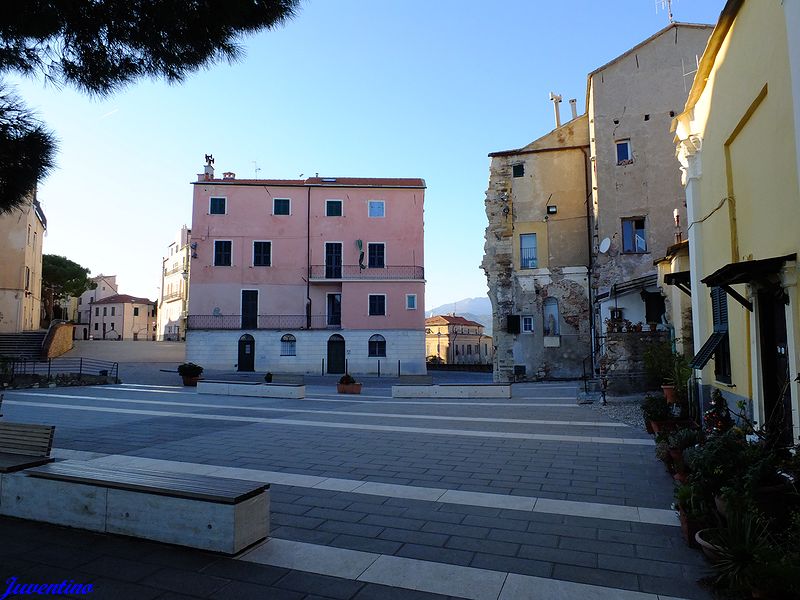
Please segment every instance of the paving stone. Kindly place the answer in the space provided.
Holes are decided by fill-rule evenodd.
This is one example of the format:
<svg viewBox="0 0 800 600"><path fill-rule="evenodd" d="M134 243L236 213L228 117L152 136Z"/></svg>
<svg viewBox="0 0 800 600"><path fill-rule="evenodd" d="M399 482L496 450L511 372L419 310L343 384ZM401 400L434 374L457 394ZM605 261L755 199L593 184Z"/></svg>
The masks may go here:
<svg viewBox="0 0 800 600"><path fill-rule="evenodd" d="M601 569L591 568L562 564L556 564L553 569L552 578L619 589L639 590L639 585L637 576L633 574L612 571Z"/></svg>
<svg viewBox="0 0 800 600"><path fill-rule="evenodd" d="M445 563L455 565L468 566L472 560L474 554L473 552L420 545L418 544L409 543L404 545L394 554L397 556L435 562Z"/></svg>
<svg viewBox="0 0 800 600"><path fill-rule="evenodd" d="M253 583L268 586L273 584L289 573L289 569L231 559L221 559L202 570L204 574L215 576L227 579Z"/></svg>
<svg viewBox="0 0 800 600"><path fill-rule="evenodd" d="M655 594L662 596L669 596L694 600L710 600L711 594L707 591L699 586L696 581L689 579L669 577L663 577L648 575L639 575L640 586L642 591Z"/></svg>
<svg viewBox="0 0 800 600"><path fill-rule="evenodd" d="M445 545L448 548L508 556L516 556L519 549L519 545L515 543L482 539L468 538L456 536L451 536Z"/></svg>
<svg viewBox="0 0 800 600"><path fill-rule="evenodd" d="M403 544L394 541L351 535L339 535L332 540L330 544L337 547L379 554L394 554Z"/></svg>
<svg viewBox="0 0 800 600"><path fill-rule="evenodd" d="M447 600L447 596L419 591L368 583L353 597L353 600Z"/></svg>
<svg viewBox="0 0 800 600"><path fill-rule="evenodd" d="M423 531L437 533L484 539L488 536L489 528L446 523L428 522L422 528Z"/></svg>
<svg viewBox="0 0 800 600"><path fill-rule="evenodd" d="M342 600L347 600L357 593L365 584L361 582L300 571L292 571L277 583L277 587L307 594L316 594L331 598Z"/></svg>
<svg viewBox="0 0 800 600"><path fill-rule="evenodd" d="M503 556L493 554L475 553L475 554L470 566L477 568L508 572L541 577L550 577L553 569L553 564L547 561L543 561Z"/></svg>
<svg viewBox="0 0 800 600"><path fill-rule="evenodd" d="M316 518L307 516L283 514L279 513L272 513L270 517L270 527L286 526L309 529L315 529L326 521L321 518Z"/></svg>
<svg viewBox="0 0 800 600"><path fill-rule="evenodd" d="M598 530L598 540L608 541L663 548L672 548L672 543L670 537L655 536L637 533L616 531ZM678 530L673 535L680 535Z"/></svg>
<svg viewBox="0 0 800 600"><path fill-rule="evenodd" d="M208 596L224 587L229 581L226 579L200 573L171 568L164 568L148 576L147 585L163 590L167 590L192 595Z"/></svg>
<svg viewBox="0 0 800 600"><path fill-rule="evenodd" d="M317 530L310 530L283 526L270 531L270 537L289 540L298 541L315 544L326 544L336 537L335 533L326 532Z"/></svg>
<svg viewBox="0 0 800 600"><path fill-rule="evenodd" d="M390 505L378 504L373 505L361 502L354 502L347 507L348 510L351 510L363 513L390 516L401 516L407 509L403 507ZM369 498L372 496L364 495L363 498Z"/></svg>
<svg viewBox="0 0 800 600"><path fill-rule="evenodd" d="M149 552L144 556L137 560L148 563L177 569L190 570L200 570L216 561L219 557L207 553L184 549L163 545L158 545L157 549Z"/></svg>
<svg viewBox="0 0 800 600"><path fill-rule="evenodd" d="M21 558L30 560L36 563L51 565L64 568L76 568L94 559L97 555L92 552L79 553L75 553L74 548L69 546L58 544L39 546L26 552L18 554ZM10 543L3 539L3 543ZM11 545L17 545L13 541ZM1 562L5 563L5 559Z"/></svg>
<svg viewBox="0 0 800 600"><path fill-rule="evenodd" d="M511 543L556 548L559 543L559 537L554 535L543 534L515 531L496 529L491 529L486 539L492 540Z"/></svg>
<svg viewBox="0 0 800 600"><path fill-rule="evenodd" d="M321 531L374 538L378 536L382 532L384 528L380 526L368 525L364 524L338 521L326 521L317 528Z"/></svg>
<svg viewBox="0 0 800 600"><path fill-rule="evenodd" d="M410 508L403 512L403 517L407 518L418 519L425 521L433 521L447 523L460 523L465 519L464 515L453 512L448 512L443 510Z"/></svg>
<svg viewBox="0 0 800 600"><path fill-rule="evenodd" d="M561 537L558 546L565 549L602 554L610 554L620 556L632 557L636 556L635 546L631 544L625 544L606 541L580 539L570 537Z"/></svg>
<svg viewBox="0 0 800 600"><path fill-rule="evenodd" d="M406 543L414 543L429 546L444 546L445 542L449 539L449 535L423 532L419 531L413 531L391 528L386 528L380 533L379 538Z"/></svg>
<svg viewBox="0 0 800 600"><path fill-rule="evenodd" d="M232 599L241 600L303 600L307 597L305 593L301 591L295 591L284 589L278 589L257 584L238 581L232 581L222 588L215 592L209 597L215 600L228 600Z"/></svg>
<svg viewBox="0 0 800 600"><path fill-rule="evenodd" d="M333 520L351 522L356 522L360 521L366 517L366 513L344 510L338 510L322 508L315 508L304 515L307 517L313 517L325 520Z"/></svg>
<svg viewBox="0 0 800 600"><path fill-rule="evenodd" d="M519 550L518 556L522 558L527 558L563 564L588 567L598 567L598 556L592 553L556 548L522 545Z"/></svg>
<svg viewBox="0 0 800 600"><path fill-rule="evenodd" d="M294 504L283 502L276 502L270 497L270 510L271 514L284 514L303 515L314 507L310 505Z"/></svg>
<svg viewBox="0 0 800 600"><path fill-rule="evenodd" d="M148 600L160 597L163 593L163 589L158 589L148 586L105 578L95 579L92 583L92 594L86 597L103 598L107 598L117 600Z"/></svg>
<svg viewBox="0 0 800 600"><path fill-rule="evenodd" d="M102 556L82 566L81 570L101 576L125 581L134 582L141 581L162 568L160 565L107 556Z"/></svg>
<svg viewBox="0 0 800 600"><path fill-rule="evenodd" d="M424 521L416 519L409 519L401 517L395 517L383 515L368 515L360 521L361 523L401 529L414 530L419 530L425 525Z"/></svg>
<svg viewBox="0 0 800 600"><path fill-rule="evenodd" d="M608 555L600 555L598 558L598 568L647 575L682 578L683 573L681 566L674 563Z"/></svg>
<svg viewBox="0 0 800 600"><path fill-rule="evenodd" d="M517 531L526 531L528 526L528 521L473 515L468 515L463 519L462 524L469 525Z"/></svg>

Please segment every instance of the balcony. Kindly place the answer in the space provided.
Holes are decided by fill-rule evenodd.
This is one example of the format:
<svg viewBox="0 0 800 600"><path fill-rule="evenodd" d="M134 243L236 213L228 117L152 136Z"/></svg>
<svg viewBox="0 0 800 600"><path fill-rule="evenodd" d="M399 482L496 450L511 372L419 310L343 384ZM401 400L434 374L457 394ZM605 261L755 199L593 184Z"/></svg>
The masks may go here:
<svg viewBox="0 0 800 600"><path fill-rule="evenodd" d="M166 302L170 302L181 298L181 293L182 292L179 291L175 292L170 292L164 295L162 301L166 303Z"/></svg>
<svg viewBox="0 0 800 600"><path fill-rule="evenodd" d="M307 315L188 315L187 320L187 330L237 330L244 329L277 330L307 329ZM325 315L311 315L311 329L327 329L336 330L341 329L340 319L332 315L329 317Z"/></svg>
<svg viewBox="0 0 800 600"><path fill-rule="evenodd" d="M424 268L420 266L387 266L383 268L363 268L359 265L312 265L310 281L314 283L337 281L368 280L424 280Z"/></svg>

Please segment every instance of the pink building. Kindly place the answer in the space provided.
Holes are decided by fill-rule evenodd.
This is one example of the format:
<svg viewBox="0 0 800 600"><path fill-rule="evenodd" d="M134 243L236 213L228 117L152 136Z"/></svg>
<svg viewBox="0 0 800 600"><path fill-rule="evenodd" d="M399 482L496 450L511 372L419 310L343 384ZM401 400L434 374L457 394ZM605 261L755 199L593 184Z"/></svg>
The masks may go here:
<svg viewBox="0 0 800 600"><path fill-rule="evenodd" d="M187 359L209 368L284 373L350 373L417 374L425 372L423 208L425 187L423 179L311 178L304 180L237 180L231 172L216 180L210 165L194 184L189 314L187 325Z"/></svg>

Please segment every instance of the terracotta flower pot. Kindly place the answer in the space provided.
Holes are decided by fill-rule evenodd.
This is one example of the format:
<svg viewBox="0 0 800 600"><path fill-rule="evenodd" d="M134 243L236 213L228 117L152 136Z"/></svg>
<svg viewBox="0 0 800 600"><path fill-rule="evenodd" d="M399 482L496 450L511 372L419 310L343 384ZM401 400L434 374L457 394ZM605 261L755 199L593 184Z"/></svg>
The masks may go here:
<svg viewBox="0 0 800 600"><path fill-rule="evenodd" d="M685 542L689 547L697 548L699 546L695 539L696 533L705 527L705 523L699 520L691 519L680 506L679 508L679 517L681 525L682 535Z"/></svg>
<svg viewBox="0 0 800 600"><path fill-rule="evenodd" d="M337 383L337 392L341 394L361 394L362 383L345 384Z"/></svg>
<svg viewBox="0 0 800 600"><path fill-rule="evenodd" d="M200 376L196 376L192 377L188 376L182 376L183 384L184 386L195 387L197 386L197 382L202 378Z"/></svg>
<svg viewBox="0 0 800 600"><path fill-rule="evenodd" d="M719 562L720 556L719 549L714 545L705 539L703 537L709 537L711 533L716 530L712 528L702 529L696 532L695 536L695 540L700 547L706 557L713 563Z"/></svg>
<svg viewBox="0 0 800 600"><path fill-rule="evenodd" d="M662 390L668 404L674 404L677 400L677 396L674 385L662 385Z"/></svg>

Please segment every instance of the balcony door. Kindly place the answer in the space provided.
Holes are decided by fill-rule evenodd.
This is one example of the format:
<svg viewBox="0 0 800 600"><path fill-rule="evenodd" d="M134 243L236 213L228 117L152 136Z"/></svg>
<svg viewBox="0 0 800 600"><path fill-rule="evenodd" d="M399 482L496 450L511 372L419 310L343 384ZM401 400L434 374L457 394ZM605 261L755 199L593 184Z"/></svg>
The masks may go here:
<svg viewBox="0 0 800 600"><path fill-rule="evenodd" d="M341 374L345 373L346 363L345 357L346 353L345 340L341 335L335 334L329 338L327 345L327 353L328 367L327 372L330 374Z"/></svg>
<svg viewBox="0 0 800 600"><path fill-rule="evenodd" d="M254 372L255 350L255 342L254 337L248 334L243 334L238 341L238 357L237 370L243 372Z"/></svg>
<svg viewBox="0 0 800 600"><path fill-rule="evenodd" d="M330 327L341 327L341 293L329 293L327 296L327 325Z"/></svg>
<svg viewBox="0 0 800 600"><path fill-rule="evenodd" d="M342 275L342 243L338 242L327 242L325 245L325 277L329 279L341 279Z"/></svg>
<svg viewBox="0 0 800 600"><path fill-rule="evenodd" d="M256 329L258 320L258 290L242 290L241 295L241 329Z"/></svg>

